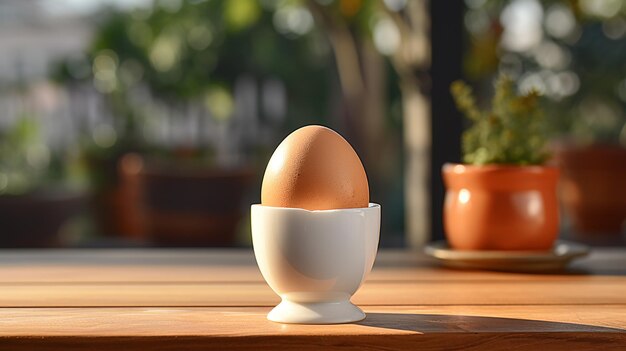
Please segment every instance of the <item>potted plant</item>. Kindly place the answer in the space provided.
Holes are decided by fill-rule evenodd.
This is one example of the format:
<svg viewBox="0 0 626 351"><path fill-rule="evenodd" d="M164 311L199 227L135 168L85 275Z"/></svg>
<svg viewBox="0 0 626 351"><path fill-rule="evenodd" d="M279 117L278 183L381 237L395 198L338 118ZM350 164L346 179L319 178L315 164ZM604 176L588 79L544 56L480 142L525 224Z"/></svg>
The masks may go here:
<svg viewBox="0 0 626 351"><path fill-rule="evenodd" d="M137 191L136 215L140 216L143 228L153 242L161 246L232 246L236 244L235 233L244 214L241 205L254 174L253 170L242 167L218 168L204 164L196 159L177 160L174 168L171 160L147 159L137 154L126 154L120 161L120 171L125 184L134 184Z"/></svg>
<svg viewBox="0 0 626 351"><path fill-rule="evenodd" d="M451 90L458 107L466 116L472 124L463 134L463 164L446 164L443 168L443 176L447 191L444 208L444 226L449 244L452 248L462 250L550 250L558 235L559 221L557 195L558 169L544 165L550 155L546 152L546 142L544 116L539 105L539 94L533 90L520 95L516 94L513 81L504 75L497 79L491 111L481 111L477 107L470 87L459 81L452 83Z"/></svg>
<svg viewBox="0 0 626 351"><path fill-rule="evenodd" d="M573 233L577 238L590 242L607 244L617 242L626 229L626 81L622 73L626 56L626 36L616 36L600 28L608 28L610 24L626 20L626 13L622 12L614 18L605 20L595 19L582 22L581 38L569 48L573 58L568 67L580 81L578 89L569 97L553 102L551 123L557 137L553 143L554 160L561 170L560 197Z"/></svg>
<svg viewBox="0 0 626 351"><path fill-rule="evenodd" d="M75 154L54 153L44 142L39 131L39 124L32 118L22 114L13 125L0 131L0 247L54 247L63 245L63 241L59 233L61 227L71 218L80 213L84 205L85 195L78 182L72 186L68 180L76 176L80 162Z"/></svg>
<svg viewBox="0 0 626 351"><path fill-rule="evenodd" d="M626 20L626 11L602 12L599 7L585 6L583 1L534 1L537 13L543 13L546 20L524 24L525 30L539 34L520 41L516 34L520 24L511 15L517 7L517 1L485 1L471 9L468 14L481 14L481 21L466 21L469 46L465 60L466 75L478 80L490 78L498 69L515 77L520 86L537 86L546 97L546 111L551 132L554 160L561 170L560 195L567 225L571 223L573 233L579 239L601 244L618 243L626 230L626 128L626 83L623 72L626 55L626 38L622 25ZM503 15L511 19L502 22ZM558 17L563 21L551 20Z"/></svg>
<svg viewBox="0 0 626 351"><path fill-rule="evenodd" d="M221 1L215 2L181 1L176 7L156 1L150 9L141 8L128 12L113 12L98 26L87 54L89 70L83 81L105 98L100 106L107 123L115 128L116 142L93 151L95 175L106 175L100 181L102 213L113 214L120 230L166 246L233 245L249 187L260 165L255 162L273 149L273 132L280 129L287 116L325 116L332 70L320 58L328 54L316 51L318 39L302 33L294 37L276 32L273 10L256 2ZM77 71L68 66L66 77ZM288 101L285 86L290 86ZM315 104L302 103L312 100L320 102Z"/></svg>
<svg viewBox="0 0 626 351"><path fill-rule="evenodd" d="M561 170L562 176L560 194L565 209L571 220L575 233L582 237L590 237L598 235L605 237L619 236L626 228L626 148L616 143L566 143L562 142L555 144L555 159Z"/></svg>
<svg viewBox="0 0 626 351"><path fill-rule="evenodd" d="M79 132L79 146L85 162L90 189L89 203L97 233L103 235L141 241L146 236L136 207L137 199L137 190L135 184L121 176L118 164L125 154L141 150L145 145L139 124L142 122L139 109L132 105L126 96L129 87L134 82L131 78L121 81L112 72L116 66L114 53L110 52L100 55L95 51L82 58L65 59L57 62L51 74L50 78L64 89L70 98L70 115ZM96 73L84 67L92 67L96 72L105 71L107 80L96 79ZM125 77L133 77L134 72L124 72Z"/></svg>

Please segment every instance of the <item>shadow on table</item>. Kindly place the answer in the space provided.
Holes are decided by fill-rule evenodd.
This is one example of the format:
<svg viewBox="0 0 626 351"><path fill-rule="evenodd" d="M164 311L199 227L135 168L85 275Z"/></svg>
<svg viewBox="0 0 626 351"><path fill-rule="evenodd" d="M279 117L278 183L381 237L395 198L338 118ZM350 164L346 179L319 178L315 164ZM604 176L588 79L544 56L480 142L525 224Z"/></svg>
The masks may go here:
<svg viewBox="0 0 626 351"><path fill-rule="evenodd" d="M601 332L626 333L626 329L595 326L591 325L533 320L510 318L456 315L393 313L367 313L366 319L355 324L366 326L398 330L412 331L420 333L449 332L492 333L516 331L517 332L586 332L596 333Z"/></svg>

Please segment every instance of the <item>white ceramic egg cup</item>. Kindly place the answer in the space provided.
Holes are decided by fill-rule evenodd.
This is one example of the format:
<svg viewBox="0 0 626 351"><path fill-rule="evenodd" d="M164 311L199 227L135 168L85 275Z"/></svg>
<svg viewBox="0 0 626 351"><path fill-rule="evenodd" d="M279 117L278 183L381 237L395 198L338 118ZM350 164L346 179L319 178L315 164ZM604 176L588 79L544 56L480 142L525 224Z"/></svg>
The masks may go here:
<svg viewBox="0 0 626 351"><path fill-rule="evenodd" d="M378 249L381 205L371 203L368 208L362 208L312 211L301 209L252 205L251 212L252 237L255 255L259 268L270 287L281 297L282 301L267 316L268 320L284 323L313 324L330 324L356 322L365 318L365 313L349 301L351 296L357 291L372 268Z"/></svg>

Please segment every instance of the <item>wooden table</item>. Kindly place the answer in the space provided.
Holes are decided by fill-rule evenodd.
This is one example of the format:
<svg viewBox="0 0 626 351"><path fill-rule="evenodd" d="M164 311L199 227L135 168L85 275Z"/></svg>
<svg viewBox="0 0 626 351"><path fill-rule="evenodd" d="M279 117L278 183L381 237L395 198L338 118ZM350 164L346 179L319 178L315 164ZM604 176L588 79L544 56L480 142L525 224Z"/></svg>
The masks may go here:
<svg viewBox="0 0 626 351"><path fill-rule="evenodd" d="M356 324L315 326L283 325L267 321L265 315L279 300L264 282L257 268L251 250L94 250L72 251L0 251L0 350L84 349L93 350L226 350L235 349L258 350L290 349L391 350L397 349L430 350L442 349L475 350L500 349L505 350L626 350L626 250L595 250L591 256L576 263L570 272L557 275L517 274L473 271L467 272L442 269L419 253L396 251L380 252L372 275L352 300L368 313L367 319Z"/></svg>

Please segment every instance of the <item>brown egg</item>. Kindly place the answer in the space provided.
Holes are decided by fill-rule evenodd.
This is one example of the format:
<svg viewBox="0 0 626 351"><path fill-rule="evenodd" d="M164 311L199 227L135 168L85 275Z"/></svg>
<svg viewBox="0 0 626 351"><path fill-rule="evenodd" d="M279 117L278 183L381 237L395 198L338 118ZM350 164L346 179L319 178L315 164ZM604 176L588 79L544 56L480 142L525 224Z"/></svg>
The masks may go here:
<svg viewBox="0 0 626 351"><path fill-rule="evenodd" d="M358 156L351 146L341 135L326 127L313 125L301 128L288 135L276 149L269 162L264 175L261 194L261 205L279 207L301 208L309 210L321 210L369 207L369 191L367 177L363 166Z"/></svg>

